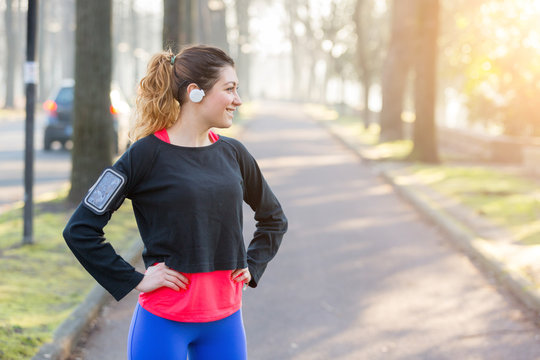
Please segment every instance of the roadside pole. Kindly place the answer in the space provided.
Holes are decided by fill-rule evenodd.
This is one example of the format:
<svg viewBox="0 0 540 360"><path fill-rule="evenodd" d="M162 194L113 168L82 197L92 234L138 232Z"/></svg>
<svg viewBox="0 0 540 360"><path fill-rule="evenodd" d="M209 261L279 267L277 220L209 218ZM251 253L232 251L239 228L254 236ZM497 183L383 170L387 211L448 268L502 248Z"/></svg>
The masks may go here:
<svg viewBox="0 0 540 360"><path fill-rule="evenodd" d="M33 194L34 172L34 124L35 102L35 92L38 74L38 67L35 61L36 37L38 0L28 0L27 27L27 38L26 61L24 68L24 78L26 89L26 110L25 133L25 160L24 183L23 244L33 244Z"/></svg>

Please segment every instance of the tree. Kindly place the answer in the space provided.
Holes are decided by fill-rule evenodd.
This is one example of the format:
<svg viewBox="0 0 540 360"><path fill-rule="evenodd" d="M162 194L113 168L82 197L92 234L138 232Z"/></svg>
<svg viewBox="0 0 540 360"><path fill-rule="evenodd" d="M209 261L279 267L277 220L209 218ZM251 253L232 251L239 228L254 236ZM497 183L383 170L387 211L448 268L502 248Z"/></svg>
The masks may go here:
<svg viewBox="0 0 540 360"><path fill-rule="evenodd" d="M323 52L322 44L325 34L325 30L317 28L315 24L317 20L313 15L314 10L319 6L314 6L307 0L302 6L298 19L298 24L304 33L303 38L301 42L303 50L302 59L304 63L304 68L309 70L305 72L306 76L304 82L303 97L309 101L324 101L326 98L326 88L322 89L317 82L316 64L322 58L328 55Z"/></svg>
<svg viewBox="0 0 540 360"><path fill-rule="evenodd" d="M110 86L112 74L112 0L96 0L92 1L76 0L76 25L75 78L73 132L71 187L68 198L68 202L75 203L79 202L89 188L95 181L104 168L112 163L114 130L110 108Z"/></svg>
<svg viewBox="0 0 540 360"><path fill-rule="evenodd" d="M208 1L204 12L200 13L206 15L205 20L209 26L207 32L208 36L207 40L209 44L216 46L228 53L229 51L229 46L227 36L226 13L226 5L223 0L211 0L213 1Z"/></svg>
<svg viewBox="0 0 540 360"><path fill-rule="evenodd" d="M249 29L249 10L250 0L236 0L235 3L236 23L238 31L238 35L236 53L236 69L242 89L242 96L245 101L250 97L251 92L250 85L250 70L251 56L249 51L251 39Z"/></svg>
<svg viewBox="0 0 540 360"><path fill-rule="evenodd" d="M181 41L180 42L181 30L181 2L177 0L164 0L164 4L163 29L163 48L166 49L170 48L175 53L179 52Z"/></svg>
<svg viewBox="0 0 540 360"><path fill-rule="evenodd" d="M73 46L74 42L74 27L73 25L75 4L75 0L63 0L61 6L60 12L61 16L61 29L57 37L58 37L61 53L61 75L62 79L73 78L74 72Z"/></svg>
<svg viewBox="0 0 540 360"><path fill-rule="evenodd" d="M418 44L415 56L415 107L416 119L414 123L413 143L414 145L410 158L415 160L432 163L439 162L436 137L435 107L436 97L436 78L437 48L437 42L439 30L439 0L418 0L419 3L417 20L418 19L417 37Z"/></svg>
<svg viewBox="0 0 540 360"><path fill-rule="evenodd" d="M384 15L376 13L374 7L375 3L374 0L356 0L356 5L353 18L355 23L356 35L356 66L358 75L363 88L363 122L365 127L368 127L371 121L371 113L369 106L370 91L372 86L378 79L380 71L380 66L382 58L382 50L387 38L382 30L383 26Z"/></svg>
<svg viewBox="0 0 540 360"><path fill-rule="evenodd" d="M180 40L182 44L186 44L194 42L194 34L193 30L194 28L193 15L196 8L193 4L193 0L179 0L181 8L181 29Z"/></svg>
<svg viewBox="0 0 540 360"><path fill-rule="evenodd" d="M353 48L352 40L354 29L351 20L351 7L349 1L334 0L318 4L305 0L296 0L287 3L289 37L291 44L292 77L291 81L293 97L299 100L310 100L319 97L321 101L333 101L344 102L344 80L350 78L350 72L354 68L349 58L349 50ZM337 95L330 100L326 95L329 83L333 78L341 83ZM324 75L317 76L316 66L324 62Z"/></svg>
<svg viewBox="0 0 540 360"><path fill-rule="evenodd" d="M291 44L291 62L292 68L291 91L291 96L293 100L298 100L300 96L301 92L301 75L300 48L300 44L301 40L295 31L295 25L298 20L298 0L290 0L287 9L289 21L288 23L289 37Z"/></svg>
<svg viewBox="0 0 540 360"><path fill-rule="evenodd" d="M39 15L38 24L38 37L40 44L38 47L38 56L39 68L42 69L45 67L46 48L48 48L45 38L46 34L45 27L47 8L43 6L38 6L38 17ZM42 70L38 72L39 79L38 84L39 89L37 92L39 101L45 101L48 94L49 87L47 85L48 73Z"/></svg>
<svg viewBox="0 0 540 360"><path fill-rule="evenodd" d="M468 107L467 115L460 122L465 125L481 125L485 130L496 128L498 132L516 136L540 136L540 114L537 100L540 96L540 46L538 42L538 19L540 12L536 1L488 0L456 0L441 3L445 12L453 15L441 17L441 24L444 28L440 41L445 55L441 60L444 85L454 89L461 95L458 100Z"/></svg>
<svg viewBox="0 0 540 360"><path fill-rule="evenodd" d="M6 42L6 73L6 82L5 84L6 88L4 108L14 108L14 95L15 73L15 65L17 61L18 50L17 43L17 34L15 30L15 26L13 20L14 19L13 4L13 0L6 0L5 20Z"/></svg>
<svg viewBox="0 0 540 360"><path fill-rule="evenodd" d="M382 76L382 107L380 115L380 124L381 128L380 141L391 141L403 138L403 126L401 116L406 85L409 72L413 64L414 37L416 28L417 0L393 0L392 19L390 43L384 65Z"/></svg>

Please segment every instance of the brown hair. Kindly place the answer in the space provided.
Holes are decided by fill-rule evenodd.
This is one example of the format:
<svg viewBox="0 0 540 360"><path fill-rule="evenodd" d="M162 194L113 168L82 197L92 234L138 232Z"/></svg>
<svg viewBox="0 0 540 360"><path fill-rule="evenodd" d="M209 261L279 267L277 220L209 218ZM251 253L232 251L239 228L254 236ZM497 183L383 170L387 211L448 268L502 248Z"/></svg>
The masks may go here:
<svg viewBox="0 0 540 360"><path fill-rule="evenodd" d="M146 74L140 81L136 99L135 122L130 134L131 141L135 141L162 129L171 127L177 119L180 111L180 107L185 103L187 86L192 83L197 84L199 88L206 92L212 88L219 77L221 69L226 66L234 66L234 62L225 52L218 48L204 45L197 45L184 48L181 52L175 55L169 50L155 54L149 61Z"/></svg>

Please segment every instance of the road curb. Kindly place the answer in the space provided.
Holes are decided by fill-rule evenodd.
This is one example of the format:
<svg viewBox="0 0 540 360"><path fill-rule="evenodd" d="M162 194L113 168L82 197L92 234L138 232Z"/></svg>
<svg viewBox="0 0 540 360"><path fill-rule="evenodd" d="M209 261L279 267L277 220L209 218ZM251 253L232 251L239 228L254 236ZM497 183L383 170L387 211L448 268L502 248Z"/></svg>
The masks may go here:
<svg viewBox="0 0 540 360"><path fill-rule="evenodd" d="M470 257L478 261L484 269L492 273L500 284L508 289L528 308L540 315L540 291L536 289L533 283L518 272L489 253L490 246L486 240L481 238L471 229L450 215L435 209L415 191L408 187L397 184L393 177L385 170L379 170L380 177L395 189L397 193L411 204L425 217L445 232L456 245ZM356 145L351 143L338 134L331 126L321 121L317 121L323 127L344 146L352 151L363 161L371 165L377 162L364 157Z"/></svg>
<svg viewBox="0 0 540 360"><path fill-rule="evenodd" d="M96 285L90 292L83 302L77 306L67 319L61 323L54 333L52 342L44 344L32 358L32 360L63 360L68 358L84 331L99 314L103 306L114 298L100 285ZM128 262L134 262L138 260L141 255L143 248L142 240L138 239L126 252L123 258Z"/></svg>
<svg viewBox="0 0 540 360"><path fill-rule="evenodd" d="M511 290L514 295L518 298L529 308L540 314L540 293L535 288L533 283L505 264L491 255L488 250L489 244L484 239L480 239L473 231L457 221L452 217L440 211L434 210L428 203L412 190L406 187L398 185L394 180L386 171L382 171L381 176L386 182L393 186L397 193L399 194L415 207L419 212L434 223L450 237L463 251L476 260L486 269L495 275L498 282Z"/></svg>

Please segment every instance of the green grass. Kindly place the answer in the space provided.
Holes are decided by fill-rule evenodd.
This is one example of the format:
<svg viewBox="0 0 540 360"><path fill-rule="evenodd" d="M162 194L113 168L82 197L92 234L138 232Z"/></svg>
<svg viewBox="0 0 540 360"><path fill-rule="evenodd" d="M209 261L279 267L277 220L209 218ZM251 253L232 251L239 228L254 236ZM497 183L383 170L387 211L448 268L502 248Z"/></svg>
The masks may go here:
<svg viewBox="0 0 540 360"><path fill-rule="evenodd" d="M43 343L50 341L56 328L84 298L96 283L79 264L66 246L62 236L63 229L73 210L66 207L64 200L65 194L56 200L36 204L34 224L34 244L21 247L22 231L22 209L12 210L0 216L0 302L0 358L5 360L31 358ZM107 237L119 252L129 248L138 235L130 204L128 200L114 215L111 222L106 228Z"/></svg>
<svg viewBox="0 0 540 360"><path fill-rule="evenodd" d="M525 245L540 245L540 190L537 182L515 174L511 174L497 168L486 166L458 166L454 164L448 154L443 153L439 155L443 161L441 165L415 164L410 165L409 169L414 175L415 180L441 193L451 197L474 210L478 214L511 231L518 241ZM307 112L329 125L338 134L361 145L360 150L365 158L380 161L401 161L406 160L414 144L409 140L404 140L382 143L378 142L380 129L378 125L372 124L368 129L364 128L360 117L340 115L336 112L322 106L311 105L306 108Z"/></svg>
<svg viewBox="0 0 540 360"><path fill-rule="evenodd" d="M347 115L327 119L327 122L339 135L362 145L361 151L364 158L381 161L404 161L410 153L412 149L413 144L411 140L401 140L386 142L379 142L380 126L377 124L372 124L366 128L363 123L361 117L356 116Z"/></svg>
<svg viewBox="0 0 540 360"><path fill-rule="evenodd" d="M20 118L25 116L25 110L23 109L10 109L0 108L0 119L5 119Z"/></svg>
<svg viewBox="0 0 540 360"><path fill-rule="evenodd" d="M379 125L375 124L372 124L366 129L362 121L361 117L348 115L346 116L341 116L336 119L336 123L341 127L344 127L351 136L355 136L361 143L368 145L377 145L379 137L380 129Z"/></svg>
<svg viewBox="0 0 540 360"><path fill-rule="evenodd" d="M413 143L409 140L398 140L396 141L378 143L370 148L363 151L363 155L367 158L372 160L387 161L404 161L409 155L412 149Z"/></svg>
<svg viewBox="0 0 540 360"><path fill-rule="evenodd" d="M455 199L471 208L479 214L512 231L521 243L529 245L535 245L540 244L540 191L537 182L498 170L480 166L453 166L447 165L433 166L416 164L410 168L418 181L433 188L438 191Z"/></svg>

